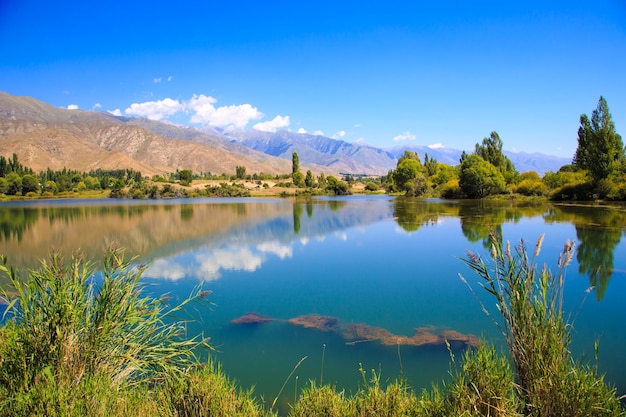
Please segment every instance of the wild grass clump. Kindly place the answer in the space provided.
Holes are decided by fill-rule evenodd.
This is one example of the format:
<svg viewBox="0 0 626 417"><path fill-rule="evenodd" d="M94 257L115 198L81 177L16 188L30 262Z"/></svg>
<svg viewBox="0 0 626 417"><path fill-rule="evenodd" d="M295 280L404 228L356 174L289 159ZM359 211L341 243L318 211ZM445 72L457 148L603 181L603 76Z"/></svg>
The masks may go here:
<svg viewBox="0 0 626 417"><path fill-rule="evenodd" d="M493 262L488 266L481 258L470 252L464 261L483 281L479 284L496 299L496 307L503 321L494 320L505 338L511 355L515 372L515 386L525 416L583 416L620 415L620 405L614 390L605 384L602 376L598 376L593 368L583 364L574 362L569 349L571 338L571 325L563 318L563 293L565 270L574 253L574 243L567 242L558 260L558 274L554 274L545 266L538 270L534 260L541 250L543 235L538 241L533 255L529 256L523 241L513 251L508 243L504 249L499 243L496 236L492 236L491 254Z"/></svg>
<svg viewBox="0 0 626 417"><path fill-rule="evenodd" d="M93 264L76 255L66 263L57 252L42 262L39 269L29 271L25 280L3 260L0 271L8 277L12 288L2 288L0 302L6 305L4 316L5 322L0 329L0 415L31 416L252 416L264 414L262 407L252 400L249 392L242 392L215 367L199 365L198 353L210 347L203 337L187 338L185 331L191 304L208 305L207 293L200 288L179 304L170 307L167 297L155 298L145 295L140 279L145 267L124 259L123 251L111 249L105 255L101 273L97 273Z"/></svg>

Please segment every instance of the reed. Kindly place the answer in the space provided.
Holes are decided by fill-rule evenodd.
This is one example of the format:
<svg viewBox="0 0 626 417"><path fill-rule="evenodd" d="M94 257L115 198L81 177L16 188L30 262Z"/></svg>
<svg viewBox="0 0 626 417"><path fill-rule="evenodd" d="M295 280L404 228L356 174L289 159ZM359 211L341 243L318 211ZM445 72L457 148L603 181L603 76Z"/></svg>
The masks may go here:
<svg viewBox="0 0 626 417"><path fill-rule="evenodd" d="M565 279L565 270L574 253L574 244L567 241L557 263L558 271L555 275L545 265L539 270L534 260L540 253L543 236L536 243L534 252L530 256L523 241L513 250L508 242L504 248L496 236L491 235L491 261L488 265L478 256L470 252L464 261L481 280L480 284L496 301L496 308L503 321L494 320L505 338L511 355L515 372L515 383L524 414L528 416L583 416L620 415L620 406L614 390L605 384L602 376L598 376L592 368L573 361L569 348L571 337L571 324L565 320L563 313L563 291ZM489 309L483 305L483 310L490 314Z"/></svg>

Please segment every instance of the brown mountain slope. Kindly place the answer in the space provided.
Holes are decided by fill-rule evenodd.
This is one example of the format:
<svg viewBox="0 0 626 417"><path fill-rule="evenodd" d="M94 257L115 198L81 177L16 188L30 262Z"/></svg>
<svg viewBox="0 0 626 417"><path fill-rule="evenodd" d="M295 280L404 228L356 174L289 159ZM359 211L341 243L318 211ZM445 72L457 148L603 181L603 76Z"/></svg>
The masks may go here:
<svg viewBox="0 0 626 417"><path fill-rule="evenodd" d="M77 170L127 168L139 170L145 175L172 172L178 169L189 169L197 173L205 172L234 174L237 166L244 165L249 173L260 172L275 174L291 172L291 161L254 151L238 152L216 143L206 144L179 139L168 138L105 113L59 109L29 97L17 97L0 92L0 153L6 156L16 153L21 162L37 171L45 168L60 169L64 167ZM215 137L216 141L226 142Z"/></svg>
<svg viewBox="0 0 626 417"><path fill-rule="evenodd" d="M36 172L45 170L49 168L53 170L60 170L64 168L87 172L93 169L124 169L129 168L140 171L145 175L154 175L162 172L135 160L120 152L107 151L87 141L74 132L56 128L51 128L8 137L0 140L0 154L9 155L16 153L23 165L31 168Z"/></svg>

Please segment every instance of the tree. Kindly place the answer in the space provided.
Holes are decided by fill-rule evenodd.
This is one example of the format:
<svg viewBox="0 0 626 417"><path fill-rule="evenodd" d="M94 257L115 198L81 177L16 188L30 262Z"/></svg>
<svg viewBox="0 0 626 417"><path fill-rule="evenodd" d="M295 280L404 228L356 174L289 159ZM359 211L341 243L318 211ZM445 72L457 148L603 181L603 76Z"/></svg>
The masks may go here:
<svg viewBox="0 0 626 417"><path fill-rule="evenodd" d="M482 198L492 194L502 193L505 189L505 181L503 175L496 167L479 156L475 154L469 154L465 159L461 165L459 181L459 185L464 193L470 198Z"/></svg>
<svg viewBox="0 0 626 417"><path fill-rule="evenodd" d="M314 179L311 170L307 170L305 179L304 180L306 187L313 187L314 183Z"/></svg>
<svg viewBox="0 0 626 417"><path fill-rule="evenodd" d="M518 174L511 160L503 154L502 149L503 143L497 132L493 131L488 138L483 139L482 145L476 144L475 147L475 153L482 158L496 167L503 175L507 183L513 183L517 182Z"/></svg>
<svg viewBox="0 0 626 417"><path fill-rule="evenodd" d="M10 172L6 177L8 184L8 188L6 192L7 195L16 195L21 193L22 189L22 178L15 172Z"/></svg>
<svg viewBox="0 0 626 417"><path fill-rule="evenodd" d="M246 171L246 167L244 166L236 166L236 175L237 179L243 179L245 176Z"/></svg>
<svg viewBox="0 0 626 417"><path fill-rule="evenodd" d="M578 146L572 162L581 169L588 170L594 183L607 178L623 167L626 158L622 138L616 131L606 100L601 96L590 120L586 114L581 115L578 133Z"/></svg>
<svg viewBox="0 0 626 417"><path fill-rule="evenodd" d="M186 169L178 172L178 177L180 181L181 185L188 186L190 185L193 179L193 174L191 170Z"/></svg>
<svg viewBox="0 0 626 417"><path fill-rule="evenodd" d="M4 194L8 191L8 187L9 187L7 179L3 177L0 177L0 194Z"/></svg>
<svg viewBox="0 0 626 417"><path fill-rule="evenodd" d="M297 152L293 152L292 155L292 178L293 182L296 187L300 187L304 186L304 175L298 170L300 169L299 158Z"/></svg>
<svg viewBox="0 0 626 417"><path fill-rule="evenodd" d="M22 177L22 193L25 195L30 192L35 192L35 193L40 191L39 182L38 178L33 175L29 174L27 174Z"/></svg>
<svg viewBox="0 0 626 417"><path fill-rule="evenodd" d="M425 183L424 170L419 160L411 157L404 157L408 151L405 151L405 154L399 160L396 168L392 173L393 180L399 190L403 191L408 195L419 195L423 193L421 185ZM420 190L416 190L416 182L418 182L420 186Z"/></svg>

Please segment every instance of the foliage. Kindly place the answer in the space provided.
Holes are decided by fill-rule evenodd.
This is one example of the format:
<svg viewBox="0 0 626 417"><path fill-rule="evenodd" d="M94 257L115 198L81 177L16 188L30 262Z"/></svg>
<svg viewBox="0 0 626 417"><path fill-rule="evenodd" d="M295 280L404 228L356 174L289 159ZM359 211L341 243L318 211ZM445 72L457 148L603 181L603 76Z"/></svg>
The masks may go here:
<svg viewBox="0 0 626 417"><path fill-rule="evenodd" d="M483 281L479 284L496 299L498 313L502 316L502 321L494 319L494 323L500 328L506 340L514 365L518 394L526 416L581 416L620 415L620 406L614 390L606 386L602 377L596 375L593 369L573 362L569 349L571 328L563 317L563 288L565 269L574 254L574 244L567 242L558 261L558 274L553 274L545 266L538 272L534 259L540 252L543 236L538 239L533 256L529 256L523 242L513 251L508 244L504 249L496 236L492 234L491 245L493 265L488 266L476 255L470 252L464 261ZM490 314L484 305L483 310Z"/></svg>
<svg viewBox="0 0 626 417"><path fill-rule="evenodd" d="M102 275L96 274L94 266L77 254L68 263L57 253L51 254L49 259L42 261L39 270L29 270L26 282L21 281L19 274L3 262L0 270L9 280L12 287L2 289L2 301L7 304L5 314L8 318L0 336L0 384L3 388L2 396L20 400L15 403L3 402L3 407L17 406L37 409L37 403L31 401L47 393L38 391L41 382L58 393L72 387L92 384L96 380L105 379L109 387L159 382L195 363L197 349L210 347L203 338L187 339L183 337L186 325L180 316L193 303L207 304L207 292L197 288L191 296L178 305L169 306L166 299L157 299L144 295L140 278L145 267L124 259L122 250L110 249L104 256Z"/></svg>
<svg viewBox="0 0 626 417"><path fill-rule="evenodd" d="M422 165L418 156L417 153L406 150L404 153L399 159L395 170L392 171L391 176L396 189L405 192L405 195L410 196L418 196L425 193L427 184L426 175L426 169Z"/></svg>
<svg viewBox="0 0 626 417"><path fill-rule="evenodd" d="M307 170L304 182L307 188L308 186L309 188L314 186L314 179L311 170Z"/></svg>
<svg viewBox="0 0 626 417"><path fill-rule="evenodd" d="M345 195L350 194L349 187L347 183L341 180L340 180L333 176L328 176L326 180L327 180L327 185L326 189L336 195Z"/></svg>
<svg viewBox="0 0 626 417"><path fill-rule="evenodd" d="M523 179L515 188L515 192L523 195L530 196L543 196L548 195L549 191L547 186L539 179Z"/></svg>
<svg viewBox="0 0 626 417"><path fill-rule="evenodd" d="M497 168L504 177L507 184L516 183L519 175L516 170L511 160L503 154L502 149L503 143L497 132L492 131L489 138L484 138L481 145L477 144L475 146L475 154L479 156Z"/></svg>
<svg viewBox="0 0 626 417"><path fill-rule="evenodd" d="M497 170L495 166L486 161L478 155L474 154L470 154L463 161L460 168L459 185L464 194L471 198L482 198L494 194L502 193L505 189L505 181L501 172Z"/></svg>
<svg viewBox="0 0 626 417"><path fill-rule="evenodd" d="M185 186L189 186L191 183L193 179L193 174L191 170L185 169L184 170L180 170L177 175L181 185Z"/></svg>
<svg viewBox="0 0 626 417"><path fill-rule="evenodd" d="M453 199L462 198L463 192L460 188L458 179L453 179L448 181L440 187L440 194L442 198Z"/></svg>
<svg viewBox="0 0 626 417"><path fill-rule="evenodd" d="M176 416L247 417L261 416L266 414L260 405L252 396L252 390L244 391L240 390L233 381L223 374L221 367L211 362L207 364L196 366L185 373L173 375L165 381L164 389L172 410Z"/></svg>
<svg viewBox="0 0 626 417"><path fill-rule="evenodd" d="M601 96L590 120L586 114L581 115L578 133L578 146L573 161L575 165L581 169L588 170L594 183L607 178L623 168L626 158L624 147L621 136L617 133L606 100Z"/></svg>
<svg viewBox="0 0 626 417"><path fill-rule="evenodd" d="M244 166L236 166L236 178L238 179L242 179L245 177L246 171L246 167Z"/></svg>
<svg viewBox="0 0 626 417"><path fill-rule="evenodd" d="M379 186L373 182L370 181L365 184L365 190L367 191L374 192L379 190Z"/></svg>

